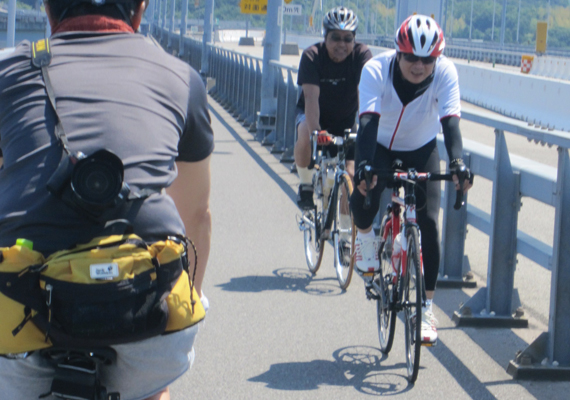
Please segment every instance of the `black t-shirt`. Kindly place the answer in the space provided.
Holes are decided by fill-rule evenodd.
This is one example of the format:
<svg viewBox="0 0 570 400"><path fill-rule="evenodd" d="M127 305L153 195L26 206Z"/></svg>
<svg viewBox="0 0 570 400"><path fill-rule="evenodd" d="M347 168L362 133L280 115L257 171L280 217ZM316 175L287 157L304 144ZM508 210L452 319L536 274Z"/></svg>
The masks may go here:
<svg viewBox="0 0 570 400"><path fill-rule="evenodd" d="M137 234L149 241L184 232L184 226L172 199L161 190L169 186L177 176L175 161L196 162L204 159L213 151L213 136L204 85L198 73L184 63L146 40L142 35L124 33L71 32L54 35L50 41L53 58L48 70L56 99L57 108L71 149L89 154L104 148L114 152L124 163L124 179L134 191L150 190L156 193L145 199L131 201L116 216L128 220ZM58 165L62 155L62 148L54 134L56 118L48 99L40 70L31 66L30 43L23 40L10 55L0 58L0 147L3 152L4 164L0 171L0 247L13 245L17 237L33 240L35 249L45 254L81 243L110 232L82 217L46 190L46 183Z"/></svg>
<svg viewBox="0 0 570 400"><path fill-rule="evenodd" d="M354 124L358 110L358 86L363 66L373 56L367 46L361 43L355 43L353 51L342 63L336 63L329 57L324 41L309 47L303 52L300 63L297 81L297 85L308 84L314 84L320 87L319 105L320 111L320 124L322 129L326 129L335 134L342 134L344 129L351 128ZM296 107L305 110L305 100L302 91Z"/></svg>

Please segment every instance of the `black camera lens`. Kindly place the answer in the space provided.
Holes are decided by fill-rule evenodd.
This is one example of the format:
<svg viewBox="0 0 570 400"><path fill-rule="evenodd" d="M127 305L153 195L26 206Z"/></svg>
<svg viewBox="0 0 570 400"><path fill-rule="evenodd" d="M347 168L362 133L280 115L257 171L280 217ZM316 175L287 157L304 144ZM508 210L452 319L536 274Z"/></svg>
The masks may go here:
<svg viewBox="0 0 570 400"><path fill-rule="evenodd" d="M73 171L71 179L71 186L76 195L86 202L98 206L112 206L117 197L121 191L123 184L123 166L121 160L114 154L106 150L101 150L77 162Z"/></svg>

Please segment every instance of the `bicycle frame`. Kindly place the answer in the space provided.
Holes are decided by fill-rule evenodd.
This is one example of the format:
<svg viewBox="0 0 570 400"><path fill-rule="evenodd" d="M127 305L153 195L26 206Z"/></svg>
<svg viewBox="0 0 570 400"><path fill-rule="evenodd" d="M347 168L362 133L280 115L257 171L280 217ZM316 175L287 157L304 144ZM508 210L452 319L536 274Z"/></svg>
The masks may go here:
<svg viewBox="0 0 570 400"><path fill-rule="evenodd" d="M322 151L318 150L318 146L315 133L311 133L313 146L312 157L314 163L319 166L318 174L320 174L322 195L324 197L323 184L326 182L328 170L332 167L335 171L335 177L333 186L330 190L329 200L324 199L323 204L323 209L326 209L327 214L325 220L324 226L320 227L315 227L313 221L311 221L304 216L301 217L301 222L307 224L315 229L320 235L321 240L328 240L332 238L332 234L338 234L343 233L337 230L331 232L332 225L334 220L334 216L337 211L336 208L339 186L341 180L341 176L345 175L349 179L351 179L346 169L344 159L341 160L338 153L335 157L328 157L322 154ZM344 144L344 137L334 137L330 143L340 147Z"/></svg>
<svg viewBox="0 0 570 400"><path fill-rule="evenodd" d="M393 285L399 285L399 278L407 273L407 247L406 228L411 225L417 226L416 212L415 185L412 183L403 181L403 183L396 183L392 189L391 204L391 217L387 222L381 238L385 243L391 230L393 242L398 234L400 234L401 248L400 253L401 255L399 268L395 264L395 258L393 253L390 262L393 273ZM392 304L397 311L401 311L405 305L398 302L394 304L386 299L384 291L380 288L375 286L377 285L373 280L372 285L376 291L382 295L386 304ZM406 179L407 173L396 173L399 179ZM420 255L421 269L423 274L423 260L420 243ZM400 188L402 185L404 189L404 197L400 197ZM397 287L396 293L399 293L401 288ZM404 209L403 218L401 215L401 209ZM421 231L419 230L421 236Z"/></svg>

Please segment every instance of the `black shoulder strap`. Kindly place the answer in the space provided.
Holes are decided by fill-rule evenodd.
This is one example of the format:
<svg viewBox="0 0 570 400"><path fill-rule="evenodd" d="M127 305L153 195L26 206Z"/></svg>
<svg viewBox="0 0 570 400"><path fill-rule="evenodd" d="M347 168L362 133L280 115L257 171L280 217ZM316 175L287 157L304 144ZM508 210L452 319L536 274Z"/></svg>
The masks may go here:
<svg viewBox="0 0 570 400"><path fill-rule="evenodd" d="M52 55L50 47L49 39L43 39L36 42L32 43L32 65L37 68L40 68L42 73L50 103L56 115L57 122L55 128L55 134L62 145L64 150L67 154L71 154L67 138L64 131L63 126L59 117L56 106L55 95L48 72L48 67L51 63Z"/></svg>

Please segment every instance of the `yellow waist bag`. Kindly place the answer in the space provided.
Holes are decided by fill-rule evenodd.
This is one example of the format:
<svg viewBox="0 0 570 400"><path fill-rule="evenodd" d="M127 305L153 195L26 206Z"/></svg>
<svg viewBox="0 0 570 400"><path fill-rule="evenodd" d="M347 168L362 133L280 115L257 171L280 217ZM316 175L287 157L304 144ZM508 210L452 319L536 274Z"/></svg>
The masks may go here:
<svg viewBox="0 0 570 400"><path fill-rule="evenodd" d="M45 259L40 253L19 245L0 249L0 354L19 353L55 346L73 347L106 346L136 341L187 328L201 321L205 316L205 311L189 277L187 243L176 239L169 239L148 245L138 236L132 234L101 237L69 250L56 252Z"/></svg>

